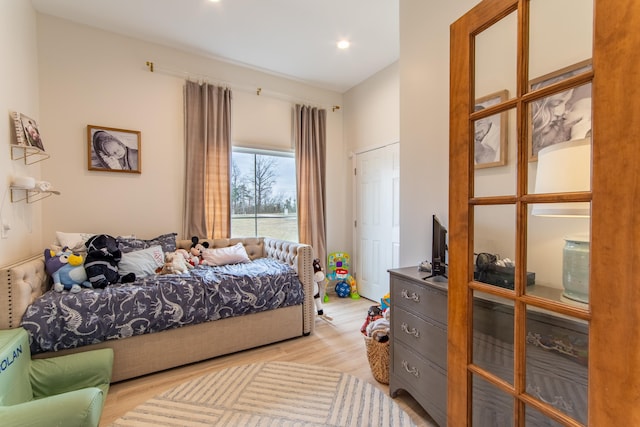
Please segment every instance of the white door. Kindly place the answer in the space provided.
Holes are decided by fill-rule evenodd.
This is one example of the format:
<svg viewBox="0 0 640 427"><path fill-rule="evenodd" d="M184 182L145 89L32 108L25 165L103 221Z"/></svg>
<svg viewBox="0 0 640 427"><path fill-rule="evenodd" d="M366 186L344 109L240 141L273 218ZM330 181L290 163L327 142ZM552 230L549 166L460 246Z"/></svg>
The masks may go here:
<svg viewBox="0 0 640 427"><path fill-rule="evenodd" d="M356 170L355 175L356 205L355 240L356 244L355 267L358 292L363 297L376 301L389 292L389 282L388 269L398 267L399 243L399 142L384 147L356 154Z"/></svg>

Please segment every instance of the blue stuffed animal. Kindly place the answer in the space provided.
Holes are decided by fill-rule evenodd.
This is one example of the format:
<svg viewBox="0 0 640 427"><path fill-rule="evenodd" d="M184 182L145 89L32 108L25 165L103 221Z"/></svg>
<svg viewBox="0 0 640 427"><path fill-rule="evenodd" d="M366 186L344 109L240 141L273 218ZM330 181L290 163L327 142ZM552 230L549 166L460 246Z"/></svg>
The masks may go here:
<svg viewBox="0 0 640 427"><path fill-rule="evenodd" d="M62 251L57 253L49 249L44 249L45 266L45 270L53 278L53 289L57 292L61 292L67 290L73 293L79 292L81 287L92 288L91 284L88 280L86 272L83 263L83 256L73 253L65 247Z"/></svg>

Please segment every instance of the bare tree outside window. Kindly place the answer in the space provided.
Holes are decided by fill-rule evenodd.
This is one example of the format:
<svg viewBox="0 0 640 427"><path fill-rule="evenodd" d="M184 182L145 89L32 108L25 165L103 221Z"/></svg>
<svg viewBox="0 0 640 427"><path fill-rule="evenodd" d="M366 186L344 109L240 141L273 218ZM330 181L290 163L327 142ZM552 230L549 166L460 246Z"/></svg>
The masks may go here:
<svg viewBox="0 0 640 427"><path fill-rule="evenodd" d="M294 241L298 241L297 219L296 181L295 176L295 159L291 153L273 153L260 150L234 149L232 160L231 193L231 231L232 237L239 237L258 236L279 238Z"/></svg>

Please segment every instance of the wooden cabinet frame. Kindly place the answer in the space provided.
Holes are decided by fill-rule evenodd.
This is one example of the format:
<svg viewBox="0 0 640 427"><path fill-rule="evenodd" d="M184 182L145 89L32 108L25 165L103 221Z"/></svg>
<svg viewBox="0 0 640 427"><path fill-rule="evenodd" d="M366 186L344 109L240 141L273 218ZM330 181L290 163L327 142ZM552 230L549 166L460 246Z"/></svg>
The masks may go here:
<svg viewBox="0 0 640 427"><path fill-rule="evenodd" d="M637 124L640 113L640 32L634 30L640 25L640 3L620 0L594 0L593 72L580 78L593 83L593 141L592 190L590 194L571 193L566 196L567 201L592 201L591 230L590 303L588 311L552 307L557 310L589 321L589 426L640 425L640 405L635 404L640 392L640 234L640 220L636 211L640 192L640 128ZM516 96L508 102L508 108L522 109L528 98L525 87L528 56L522 47L527 45L523 30L528 22L528 0L485 0L451 25L450 116L449 295L448 308L448 426L471 426L471 314L473 281L472 258L473 237L471 231L474 205L497 203L512 204L516 207L518 243L516 258L523 260L526 243L526 203L542 198L526 194L526 168L519 167L516 195L477 200L473 199L473 102L474 36L513 11L518 9L518 83ZM525 114L518 114L518 165L526 165L527 159ZM521 283L514 302L517 318L523 319L525 303L544 307L547 303L533 300L523 291ZM515 346L523 345L524 325L516 320ZM516 425L524 425L524 405L517 405L514 415ZM524 363L523 356L517 356L515 390L523 387L517 378ZM580 425L564 419L556 419L565 425ZM567 80L566 85L578 85L579 81Z"/></svg>

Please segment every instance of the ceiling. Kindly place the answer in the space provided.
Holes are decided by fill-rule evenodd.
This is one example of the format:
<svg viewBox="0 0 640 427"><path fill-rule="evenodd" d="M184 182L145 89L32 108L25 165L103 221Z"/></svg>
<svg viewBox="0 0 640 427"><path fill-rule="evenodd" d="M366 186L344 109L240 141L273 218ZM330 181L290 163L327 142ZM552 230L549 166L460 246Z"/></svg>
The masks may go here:
<svg viewBox="0 0 640 427"><path fill-rule="evenodd" d="M211 57L297 80L322 88L343 93L399 59L399 0L222 0L215 2L208 0L30 0L37 11L113 32ZM351 44L350 48L341 51L335 44L341 39L348 39Z"/></svg>

